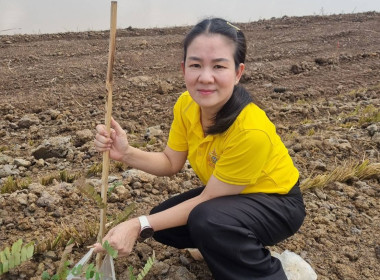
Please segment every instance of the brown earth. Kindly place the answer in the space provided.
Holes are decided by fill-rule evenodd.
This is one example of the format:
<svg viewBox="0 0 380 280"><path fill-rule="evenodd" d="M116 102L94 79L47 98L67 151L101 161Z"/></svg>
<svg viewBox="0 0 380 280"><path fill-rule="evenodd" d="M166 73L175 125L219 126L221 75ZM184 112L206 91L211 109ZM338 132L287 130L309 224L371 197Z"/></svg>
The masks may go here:
<svg viewBox="0 0 380 280"><path fill-rule="evenodd" d="M65 169L69 174L84 174L96 163L101 163L101 155L95 152L92 142L96 124L104 122L105 80L107 66L109 33L105 31L57 34L0 36L0 133L0 179L3 190L9 176L33 182L25 189L0 194L0 251L21 237L25 242L34 241L41 245L47 240L54 240L64 228L77 228L76 243L71 259L75 263L87 250L85 246L93 243L98 229L92 224L98 220L99 209L77 189L75 184L57 179L43 187L40 183L44 176L53 176ZM380 13L375 13L271 19L239 25L247 35L249 51L243 83L260 101L277 128L301 174L301 180L319 174L330 174L335 169L351 163L359 164L366 160L373 166L379 165L380 131L379 109L380 98ZM279 252L287 249L299 254L311 264L320 279L380 279L380 200L379 173L365 179L351 176L347 179L332 181L323 188L304 190L304 196L308 215L299 233L270 249ZM164 148L172 117L171 109L176 99L185 89L180 66L182 56L181 41L189 27L159 29L118 29L114 77L113 115L129 133L131 142L145 150L157 151ZM112 217L134 202L138 206L132 217L148 212L150 208L168 197L200 184L190 167L186 166L178 175L168 178L157 178L130 171L125 167L111 163L110 181L114 181L115 191L109 196L108 213ZM203 261L194 261L186 251L164 247L152 240L136 245L136 249L129 257L116 259L116 271L119 279L128 279L127 268L130 264L136 271L143 266L147 258L155 251L157 262L147 279L212 279L207 267ZM61 234L62 239L55 247L42 249L28 262L4 275L1 279L38 279L43 271L55 272L62 254L64 239ZM98 188L100 174L86 179Z"/></svg>

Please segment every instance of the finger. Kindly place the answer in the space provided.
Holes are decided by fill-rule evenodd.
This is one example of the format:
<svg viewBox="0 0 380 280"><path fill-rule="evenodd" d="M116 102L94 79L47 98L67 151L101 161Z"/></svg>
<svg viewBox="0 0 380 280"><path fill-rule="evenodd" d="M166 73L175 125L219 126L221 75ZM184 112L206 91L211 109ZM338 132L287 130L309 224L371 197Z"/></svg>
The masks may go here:
<svg viewBox="0 0 380 280"><path fill-rule="evenodd" d="M124 133L124 131L122 127L120 126L118 122L116 122L112 117L111 122L111 127L115 130L116 134Z"/></svg>
<svg viewBox="0 0 380 280"><path fill-rule="evenodd" d="M104 252L106 251L102 246L100 243L96 243L92 245L94 248L94 252L97 253Z"/></svg>
<svg viewBox="0 0 380 280"><path fill-rule="evenodd" d="M100 143L104 144L105 145L112 144L113 142L114 141L110 138L106 136L100 134L96 134L95 139L96 140Z"/></svg>
<svg viewBox="0 0 380 280"><path fill-rule="evenodd" d="M94 145L95 149L99 152L103 152L111 150L112 146L112 144L105 144L95 139L94 141Z"/></svg>
<svg viewBox="0 0 380 280"><path fill-rule="evenodd" d="M96 126L97 133L104 136L109 137L106 129L105 125L100 124Z"/></svg>
<svg viewBox="0 0 380 280"><path fill-rule="evenodd" d="M112 128L110 129L111 139L115 139L116 135L116 131Z"/></svg>

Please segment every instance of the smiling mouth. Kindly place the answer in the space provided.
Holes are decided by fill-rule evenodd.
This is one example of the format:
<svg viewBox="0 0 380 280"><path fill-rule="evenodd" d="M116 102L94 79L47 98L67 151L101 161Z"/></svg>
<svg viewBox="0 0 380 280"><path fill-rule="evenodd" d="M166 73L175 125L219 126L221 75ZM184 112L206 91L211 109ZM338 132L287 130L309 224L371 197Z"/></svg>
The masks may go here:
<svg viewBox="0 0 380 280"><path fill-rule="evenodd" d="M203 95L209 95L215 92L215 90L201 89L197 91L199 92L199 93Z"/></svg>

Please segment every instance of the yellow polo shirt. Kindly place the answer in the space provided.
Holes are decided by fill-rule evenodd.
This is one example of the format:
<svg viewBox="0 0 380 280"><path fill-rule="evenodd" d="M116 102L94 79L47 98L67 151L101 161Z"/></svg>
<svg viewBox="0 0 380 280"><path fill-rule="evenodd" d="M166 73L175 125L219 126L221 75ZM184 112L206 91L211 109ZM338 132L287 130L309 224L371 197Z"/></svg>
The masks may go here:
<svg viewBox="0 0 380 280"><path fill-rule="evenodd" d="M277 134L274 124L269 120L264 111L252 103L245 107L228 130L221 134L204 136L200 120L200 107L192 98L188 92L184 92L177 101L174 107L174 118L169 135L168 146L175 151L188 151L188 159L193 169L205 186L211 175L226 183L237 185L247 185L241 193L255 193L260 192L286 194L295 185L300 175L293 163L288 151Z"/></svg>

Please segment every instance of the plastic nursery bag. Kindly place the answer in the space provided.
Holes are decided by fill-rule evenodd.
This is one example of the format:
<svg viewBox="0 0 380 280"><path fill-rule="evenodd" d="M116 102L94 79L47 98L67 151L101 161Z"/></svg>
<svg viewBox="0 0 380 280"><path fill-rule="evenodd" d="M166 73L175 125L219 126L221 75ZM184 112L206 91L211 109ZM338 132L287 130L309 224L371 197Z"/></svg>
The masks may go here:
<svg viewBox="0 0 380 280"><path fill-rule="evenodd" d="M101 267L99 271L102 275L101 280L116 280L114 266L113 258L107 254L103 260ZM93 248L88 251L86 255L82 257L82 258L75 266L75 267L79 265L85 265L90 259L94 250L94 248ZM85 277L75 276L74 275L70 273L67 277L66 279L69 280L82 280L86 279ZM90 278L93 279L95 278Z"/></svg>
<svg viewBox="0 0 380 280"><path fill-rule="evenodd" d="M288 280L317 280L317 275L310 265L300 256L292 252L285 250L281 255L275 252L271 252L272 256L277 258L280 260Z"/></svg>

